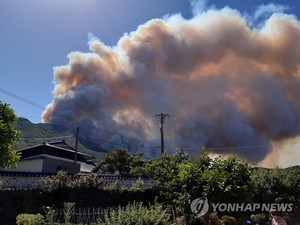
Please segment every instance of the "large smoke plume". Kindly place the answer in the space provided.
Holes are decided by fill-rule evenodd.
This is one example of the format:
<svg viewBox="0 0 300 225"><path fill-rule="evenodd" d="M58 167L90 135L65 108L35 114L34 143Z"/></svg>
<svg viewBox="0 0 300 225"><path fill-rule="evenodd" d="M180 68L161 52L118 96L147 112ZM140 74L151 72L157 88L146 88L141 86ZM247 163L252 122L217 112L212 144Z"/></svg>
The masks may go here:
<svg viewBox="0 0 300 225"><path fill-rule="evenodd" d="M70 64L54 68L56 86L54 91L55 97L43 114L43 121L66 125L71 127L80 126L81 134L94 142L123 144L132 149L149 148L149 141L159 140L159 126L153 115L162 112L172 114L172 135L168 136L169 145L200 150L202 146L212 148L214 152L224 154L233 152L252 161L261 162L271 151L271 142L299 136L300 108L300 22L293 16L282 13L274 13L256 27L236 10L225 8L221 10L209 10L195 16L191 19L184 19L179 14L163 19L154 19L138 27L136 31L123 36L115 47L110 47L93 37L89 42L91 53L73 52L68 55ZM246 146L258 146L249 148Z"/></svg>

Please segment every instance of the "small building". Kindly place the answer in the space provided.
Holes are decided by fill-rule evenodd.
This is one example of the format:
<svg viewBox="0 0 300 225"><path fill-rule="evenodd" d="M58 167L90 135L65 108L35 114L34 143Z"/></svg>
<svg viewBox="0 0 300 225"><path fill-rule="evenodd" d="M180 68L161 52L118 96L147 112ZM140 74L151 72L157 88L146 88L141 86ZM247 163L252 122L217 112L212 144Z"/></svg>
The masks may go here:
<svg viewBox="0 0 300 225"><path fill-rule="evenodd" d="M76 173L85 176L92 172L95 167L95 165L89 161L94 158L93 156L80 152L75 153L74 149L64 141L57 142L53 142L45 143L31 147L18 150L21 155L21 160L20 160L17 168L11 169L0 170L0 185L4 188L15 188L38 189L42 188L42 179L45 177L53 176L59 171L64 170L71 174ZM124 175L98 174L98 177L104 178L106 187L117 183L122 186L130 188L130 187L138 182L142 182L145 188L152 188L152 184L151 179L137 176ZM75 164L74 161L75 154L78 156Z"/></svg>
<svg viewBox="0 0 300 225"><path fill-rule="evenodd" d="M94 165L88 161L94 158L93 156L86 154L82 152L77 152L63 140L63 141L45 143L31 147L25 148L17 151L21 154L21 159L19 163L17 168L13 169L6 169L6 171L22 172L52 174L56 173L61 170L67 171L68 173L91 172L94 167ZM75 161L75 156L76 158L76 164Z"/></svg>

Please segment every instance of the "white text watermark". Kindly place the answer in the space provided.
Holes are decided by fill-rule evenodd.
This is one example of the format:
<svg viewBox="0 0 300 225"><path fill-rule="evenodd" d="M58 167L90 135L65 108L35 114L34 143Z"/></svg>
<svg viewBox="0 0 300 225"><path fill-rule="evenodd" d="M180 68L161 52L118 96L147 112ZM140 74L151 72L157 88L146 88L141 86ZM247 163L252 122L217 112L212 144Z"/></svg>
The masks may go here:
<svg viewBox="0 0 300 225"><path fill-rule="evenodd" d="M263 212L267 212L271 210L273 210L281 212L289 212L293 211L294 205L293 203L213 203L209 204L207 198L205 197L200 197L202 198L197 198L192 201L191 206L191 210L195 217L197 218L206 214L209 210L209 208L214 212L256 212L258 211Z"/></svg>

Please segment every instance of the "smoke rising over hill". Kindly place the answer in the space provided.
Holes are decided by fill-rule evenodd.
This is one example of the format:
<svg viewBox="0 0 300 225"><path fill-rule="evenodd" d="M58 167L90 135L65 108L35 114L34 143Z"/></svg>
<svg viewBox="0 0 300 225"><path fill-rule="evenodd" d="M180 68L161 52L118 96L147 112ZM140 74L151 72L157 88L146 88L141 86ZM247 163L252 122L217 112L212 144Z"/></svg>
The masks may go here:
<svg viewBox="0 0 300 225"><path fill-rule="evenodd" d="M49 104L42 117L45 122L64 124L71 127L80 126L82 135L99 143L120 143L133 149L137 149L148 141L159 139L159 127L154 115L161 112L174 115L174 134L169 142L174 146L200 149L203 146L220 149L213 151L220 153L234 152L253 161L261 161L269 154L271 142L298 136L300 132L299 126L300 118L300 23L294 16L281 13L274 13L265 20L263 26L258 28L251 25L248 19L242 16L238 11L228 8L218 10L209 10L186 20L179 15L170 16L164 19L155 19L140 25L136 31L124 35L114 47L107 46L95 37L89 41L90 53L73 52L68 55L70 64L54 68L54 76L56 84L53 102ZM230 151L221 147L249 146L258 145L263 147L239 149Z"/></svg>

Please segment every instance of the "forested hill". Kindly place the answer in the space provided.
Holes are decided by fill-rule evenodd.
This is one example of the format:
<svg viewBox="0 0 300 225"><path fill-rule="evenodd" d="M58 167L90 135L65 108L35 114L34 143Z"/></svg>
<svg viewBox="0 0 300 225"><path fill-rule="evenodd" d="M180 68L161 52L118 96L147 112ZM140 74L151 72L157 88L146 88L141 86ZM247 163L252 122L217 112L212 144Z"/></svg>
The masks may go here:
<svg viewBox="0 0 300 225"><path fill-rule="evenodd" d="M17 148L20 149L36 145L41 144L45 142L59 141L65 139L66 143L75 148L75 134L62 126L43 123L34 124L25 118L19 117L17 124L17 129L22 132L22 134L17 143L18 144ZM98 159L102 157L104 152L106 152L101 146L97 146L94 144L80 138L79 141L78 150L93 155Z"/></svg>
<svg viewBox="0 0 300 225"><path fill-rule="evenodd" d="M22 133L22 138L30 139L31 138L50 138L62 136L69 136L73 135L73 133L67 130L65 127L56 125L41 123L35 124L30 122L28 119L19 117L19 119L17 125L17 129L21 131Z"/></svg>

